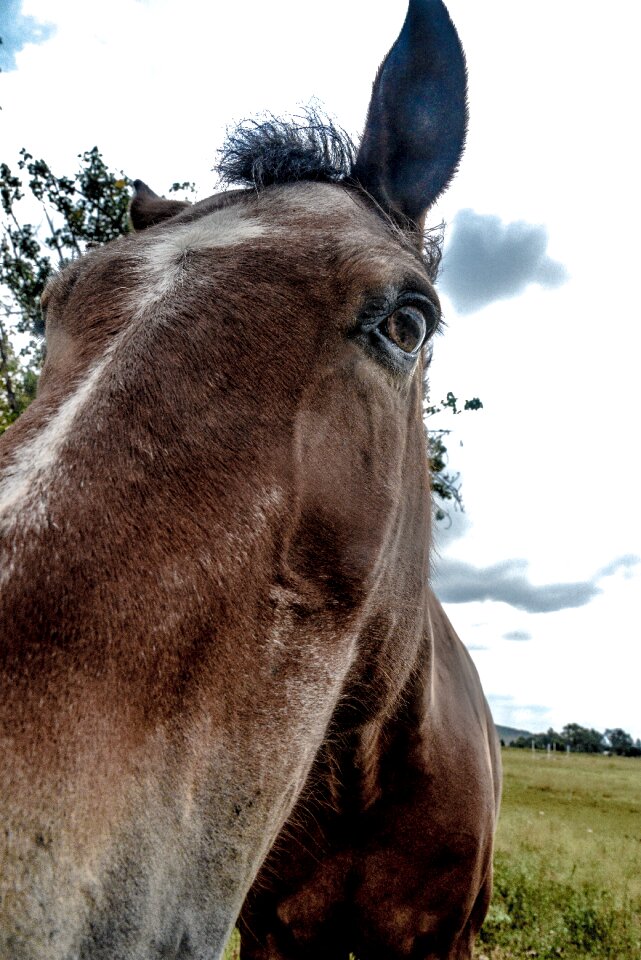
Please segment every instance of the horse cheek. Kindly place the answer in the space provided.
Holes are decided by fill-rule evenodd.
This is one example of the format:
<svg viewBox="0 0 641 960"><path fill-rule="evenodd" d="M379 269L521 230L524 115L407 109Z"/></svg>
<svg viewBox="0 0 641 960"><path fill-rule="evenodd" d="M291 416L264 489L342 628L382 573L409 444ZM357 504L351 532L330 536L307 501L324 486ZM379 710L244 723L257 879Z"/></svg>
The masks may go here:
<svg viewBox="0 0 641 960"><path fill-rule="evenodd" d="M378 567L386 548L397 511L397 474L401 468L403 437L397 419L391 412L371 399L365 404L357 396L354 403L345 403L344 394L342 400L327 404L321 415L308 408L298 415L296 458L298 517L289 552L289 563L306 581L310 582L335 604L353 608L363 602L371 591Z"/></svg>

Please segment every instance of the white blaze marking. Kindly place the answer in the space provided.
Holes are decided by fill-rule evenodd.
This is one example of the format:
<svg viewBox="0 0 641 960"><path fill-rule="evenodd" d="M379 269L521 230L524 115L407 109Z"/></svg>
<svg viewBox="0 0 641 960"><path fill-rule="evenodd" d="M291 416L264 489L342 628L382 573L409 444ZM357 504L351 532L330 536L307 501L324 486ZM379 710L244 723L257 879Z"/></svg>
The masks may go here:
<svg viewBox="0 0 641 960"><path fill-rule="evenodd" d="M85 405L96 387L116 345L114 343L73 394L66 398L55 413L40 430L37 434L22 445L0 479L0 532L8 533L18 520L18 507L30 527L38 529L46 517L46 488L50 482L60 452L63 447L78 413Z"/></svg>
<svg viewBox="0 0 641 960"><path fill-rule="evenodd" d="M232 208L223 208L193 222L179 225L168 231L166 235L153 240L143 251L143 261L142 268L143 286L136 310L138 316L158 303L174 289L181 278L184 266L184 259L190 252L234 246L267 234L267 228L258 219L244 217Z"/></svg>
<svg viewBox="0 0 641 960"><path fill-rule="evenodd" d="M0 476L0 533L8 533L20 524L30 530L41 529L47 517L47 499L55 479L61 477L56 472L60 454L71 434L77 418L95 393L113 356L123 342L135 335L140 320L148 309L158 304L173 291L182 274L184 257L191 251L233 246L264 235L268 229L257 219L243 217L236 209L224 208L191 223L182 224L167 231L167 235L141 242L141 267L142 291L130 322L123 329L92 368L85 379L41 428L16 451L13 459Z"/></svg>

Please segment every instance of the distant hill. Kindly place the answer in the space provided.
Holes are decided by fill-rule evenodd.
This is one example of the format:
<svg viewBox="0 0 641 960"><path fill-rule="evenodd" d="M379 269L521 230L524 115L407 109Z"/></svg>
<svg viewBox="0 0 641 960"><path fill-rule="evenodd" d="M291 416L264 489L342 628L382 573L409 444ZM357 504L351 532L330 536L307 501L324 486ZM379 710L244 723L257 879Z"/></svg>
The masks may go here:
<svg viewBox="0 0 641 960"><path fill-rule="evenodd" d="M531 732L528 731L495 724L500 741L501 740L507 745L511 743L514 740L522 736L527 737L532 736Z"/></svg>

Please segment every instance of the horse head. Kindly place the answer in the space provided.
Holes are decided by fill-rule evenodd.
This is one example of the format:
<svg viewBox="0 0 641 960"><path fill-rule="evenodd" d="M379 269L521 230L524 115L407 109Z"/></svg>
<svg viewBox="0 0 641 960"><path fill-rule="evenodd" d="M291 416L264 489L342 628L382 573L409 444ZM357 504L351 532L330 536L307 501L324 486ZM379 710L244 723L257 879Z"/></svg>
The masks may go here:
<svg viewBox="0 0 641 960"><path fill-rule="evenodd" d="M422 411L423 375L441 312L434 288L435 257L423 249L422 218L456 171L466 125L464 60L454 28L440 0L411 0L406 24L376 77L366 128L356 154L335 129L312 118L300 127L272 122L246 127L230 138L220 169L239 186L192 205L163 200L139 181L131 209L134 232L66 266L45 291L47 354L37 399L3 439L0 482L0 677L0 778L4 824L0 879L0 958L10 960L219 957L255 876L294 806L335 717L352 730L388 713L431 648L428 602L430 495Z"/></svg>

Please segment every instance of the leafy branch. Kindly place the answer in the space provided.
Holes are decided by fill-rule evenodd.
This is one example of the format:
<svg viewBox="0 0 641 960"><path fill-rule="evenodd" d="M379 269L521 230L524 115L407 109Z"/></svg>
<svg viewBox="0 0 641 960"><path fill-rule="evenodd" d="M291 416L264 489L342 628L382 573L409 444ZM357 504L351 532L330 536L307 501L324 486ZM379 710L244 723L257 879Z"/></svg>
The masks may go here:
<svg viewBox="0 0 641 960"><path fill-rule="evenodd" d="M435 495L435 517L438 522L450 517L446 504L450 503L457 509L464 510L461 492L460 474L448 471L448 453L445 440L450 434L452 430L445 428L430 429L428 422L431 418L448 411L454 416L458 415L463 411L476 411L483 407L481 400L477 397L464 401L463 408L459 407L459 400L452 392L448 392L445 399L435 404L425 401L423 408L424 421L426 426L432 489Z"/></svg>

